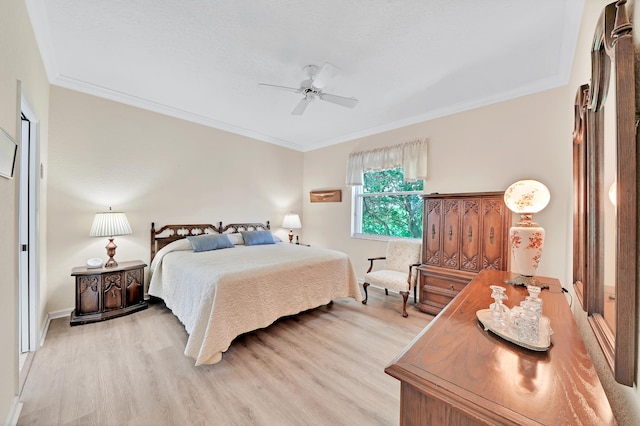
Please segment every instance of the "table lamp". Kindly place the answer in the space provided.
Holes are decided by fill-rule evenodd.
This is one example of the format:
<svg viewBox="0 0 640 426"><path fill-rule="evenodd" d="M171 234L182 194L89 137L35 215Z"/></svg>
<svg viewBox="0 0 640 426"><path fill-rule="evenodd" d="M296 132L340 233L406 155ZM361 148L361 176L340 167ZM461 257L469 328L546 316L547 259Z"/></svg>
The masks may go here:
<svg viewBox="0 0 640 426"><path fill-rule="evenodd" d="M521 180L513 184L505 191L504 200L507 207L513 212L521 214L521 220L515 225L511 227L509 235L514 264L513 270L520 275L513 280L513 284L530 285L535 285L534 275L539 265L543 249L545 234L545 230L533 221L533 215L546 207L550 200L550 192L544 184L534 180Z"/></svg>
<svg viewBox="0 0 640 426"><path fill-rule="evenodd" d="M132 231L124 212L112 212L111 209L107 212L102 212L96 213L90 232L90 236L97 237L108 237L109 241L105 247L110 260L103 266L108 267L114 267L118 265L114 258L117 247L113 241L115 236L132 234Z"/></svg>
<svg viewBox="0 0 640 426"><path fill-rule="evenodd" d="M302 227L299 215L294 213L290 213L285 215L282 226L284 228L289 228L289 242L292 243L294 234L293 233L293 229L299 229Z"/></svg>

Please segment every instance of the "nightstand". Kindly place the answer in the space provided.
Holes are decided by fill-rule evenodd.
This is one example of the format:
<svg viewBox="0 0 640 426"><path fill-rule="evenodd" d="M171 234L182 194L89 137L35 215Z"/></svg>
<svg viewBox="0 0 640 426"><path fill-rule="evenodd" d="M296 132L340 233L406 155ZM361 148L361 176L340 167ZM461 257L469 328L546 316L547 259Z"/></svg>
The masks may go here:
<svg viewBox="0 0 640 426"><path fill-rule="evenodd" d="M116 267L89 268L85 266L73 268L71 274L75 279L75 291L76 295L75 310L71 313L70 326L105 320L129 314L147 308L147 304L144 300L144 269L147 265L141 261L120 262Z"/></svg>

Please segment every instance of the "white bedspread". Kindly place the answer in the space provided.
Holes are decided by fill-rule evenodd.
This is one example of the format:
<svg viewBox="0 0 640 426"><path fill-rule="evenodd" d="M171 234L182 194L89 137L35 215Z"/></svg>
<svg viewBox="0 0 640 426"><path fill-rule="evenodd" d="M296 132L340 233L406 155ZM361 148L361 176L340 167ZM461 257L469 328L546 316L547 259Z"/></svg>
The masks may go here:
<svg viewBox="0 0 640 426"><path fill-rule="evenodd" d="M362 300L355 272L349 257L342 252L283 243L252 246L237 246L233 248L196 253L178 245L176 251L159 252L151 266L151 278L149 294L163 299L166 305L183 324L189 336L185 350L186 355L196 359L196 365L218 363L234 338L240 334L268 326L280 317L291 315L326 304L337 298L347 297Z"/></svg>

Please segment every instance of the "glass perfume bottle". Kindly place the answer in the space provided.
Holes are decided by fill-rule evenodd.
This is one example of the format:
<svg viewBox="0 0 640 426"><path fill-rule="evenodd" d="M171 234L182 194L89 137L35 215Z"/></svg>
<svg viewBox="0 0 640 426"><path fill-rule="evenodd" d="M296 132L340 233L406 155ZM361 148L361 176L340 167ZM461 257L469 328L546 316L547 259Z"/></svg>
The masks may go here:
<svg viewBox="0 0 640 426"><path fill-rule="evenodd" d="M507 290L503 287L495 285L489 286L492 291L491 297L494 299L494 303L490 305L491 311L491 315L492 321L495 327L502 328L506 328L508 325L508 315L509 311L508 307L503 304L503 300L507 300L508 298L505 292Z"/></svg>
<svg viewBox="0 0 640 426"><path fill-rule="evenodd" d="M521 303L522 311L519 316L517 324L518 337L519 341L536 344L538 341L540 317L536 311L536 304L530 300L526 300Z"/></svg>
<svg viewBox="0 0 640 426"><path fill-rule="evenodd" d="M534 305L536 313L539 319L542 315L542 299L538 298L541 291L541 287L531 286L527 286L527 289L530 295L526 297L525 300L530 302Z"/></svg>

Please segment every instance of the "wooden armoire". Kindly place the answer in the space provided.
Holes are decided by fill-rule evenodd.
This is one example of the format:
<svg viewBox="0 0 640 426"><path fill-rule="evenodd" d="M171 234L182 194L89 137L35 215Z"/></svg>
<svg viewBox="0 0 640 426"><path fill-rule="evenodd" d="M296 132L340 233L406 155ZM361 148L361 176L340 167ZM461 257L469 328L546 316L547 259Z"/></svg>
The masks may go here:
<svg viewBox="0 0 640 426"><path fill-rule="evenodd" d="M503 200L504 192L480 192L476 193L430 194L423 195L424 202L422 263L420 267L418 309L431 314L438 314L482 269L508 270L510 256L508 240L508 233L511 222L511 214Z"/></svg>

